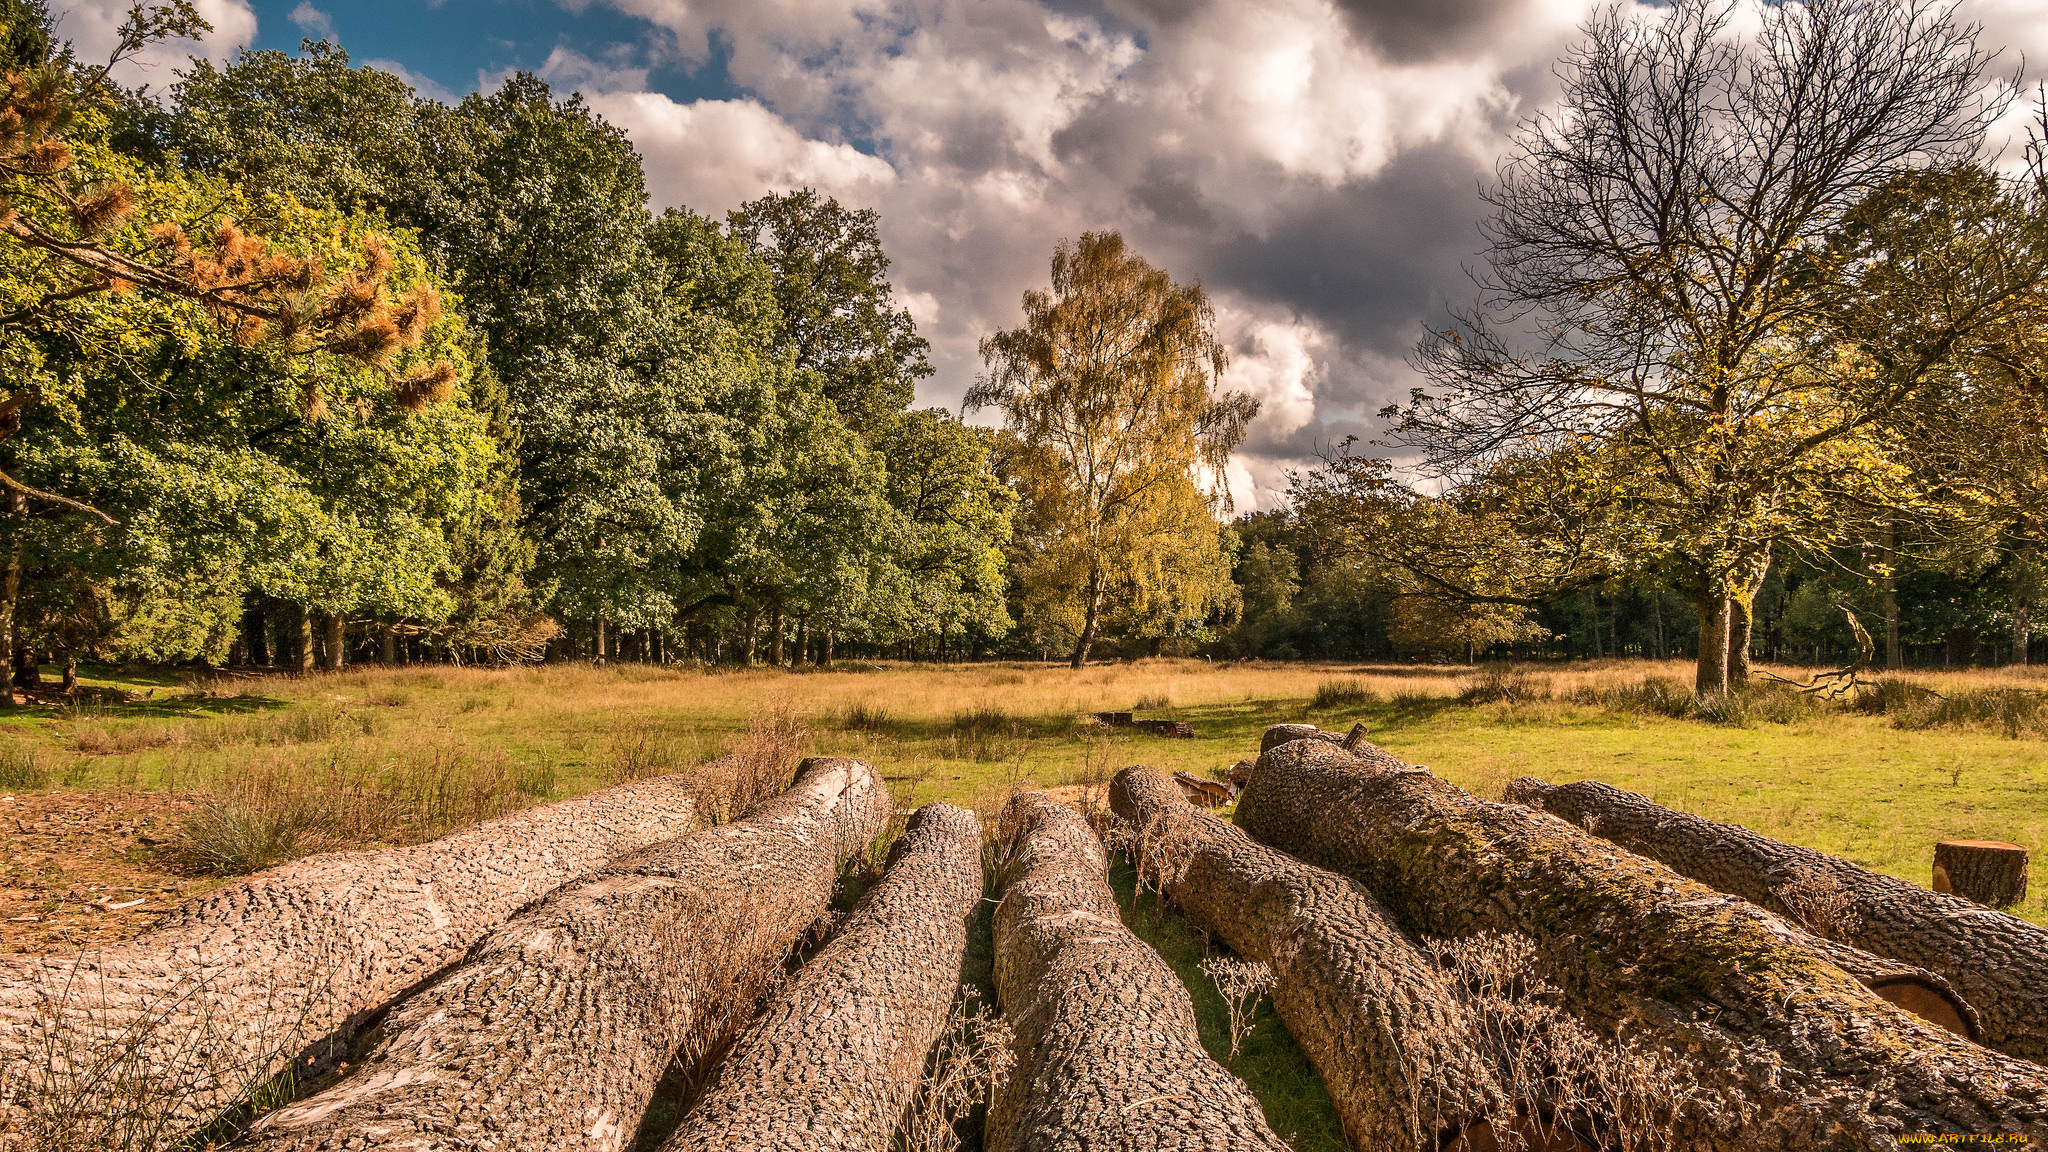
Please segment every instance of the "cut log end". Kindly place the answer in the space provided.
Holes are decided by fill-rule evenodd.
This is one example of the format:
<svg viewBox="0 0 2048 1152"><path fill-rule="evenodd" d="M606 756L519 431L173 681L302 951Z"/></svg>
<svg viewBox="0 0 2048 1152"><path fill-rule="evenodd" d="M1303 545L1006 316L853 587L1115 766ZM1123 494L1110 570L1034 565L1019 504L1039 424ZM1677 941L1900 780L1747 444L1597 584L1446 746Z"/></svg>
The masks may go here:
<svg viewBox="0 0 2048 1152"><path fill-rule="evenodd" d="M1882 999L1950 1032L1974 1041L1978 1039L1978 1034L1969 1017L1951 993L1923 980L1907 976L1865 981L1866 985Z"/></svg>
<svg viewBox="0 0 2048 1152"><path fill-rule="evenodd" d="M2025 899L2028 881L2028 848L2007 842L1982 840L1952 840L1938 843L1935 847L1932 886L1937 893L1950 893L1993 907L2009 907Z"/></svg>

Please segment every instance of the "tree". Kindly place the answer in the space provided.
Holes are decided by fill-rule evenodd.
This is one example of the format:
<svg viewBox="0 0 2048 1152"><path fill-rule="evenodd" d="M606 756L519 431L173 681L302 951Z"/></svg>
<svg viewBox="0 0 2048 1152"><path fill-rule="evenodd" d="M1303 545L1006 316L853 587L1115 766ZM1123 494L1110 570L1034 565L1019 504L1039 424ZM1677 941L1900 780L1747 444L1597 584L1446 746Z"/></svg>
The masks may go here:
<svg viewBox="0 0 2048 1152"><path fill-rule="evenodd" d="M966 408L1000 407L1017 445L1012 466L1024 509L1020 527L1028 557L1022 578L1033 614L1075 635L1071 664L1084 666L1112 598L1126 619L1150 615L1177 627L1200 621L1235 594L1214 515L1228 504L1223 471L1259 404L1245 393L1216 391L1228 359L1215 334L1213 311L1199 283L1183 285L1127 248L1120 234L1084 233L1078 243L1060 242L1052 258L1052 289L1024 294L1025 325L985 337L980 348L989 370L967 394Z"/></svg>
<svg viewBox="0 0 2048 1152"><path fill-rule="evenodd" d="M796 371L811 375L848 425L866 431L911 405L915 381L932 373L926 340L918 336L910 313L895 306L887 273L890 264L879 239L879 217L872 209L850 210L809 187L748 202L728 215L729 231L769 265L781 324L781 344L793 354Z"/></svg>
<svg viewBox="0 0 2048 1152"><path fill-rule="evenodd" d="M1651 552L1627 551L1628 563L1680 569L1701 610L1697 690L1717 693L1746 678L1752 601L1777 549L1826 547L1831 505L1846 497L1871 505L1898 501L1901 474L1889 461L1885 418L1945 384L1959 352L2021 305L2048 274L2047 250L2012 229L2010 212L1927 268L1859 238L1854 218L1878 190L1938 179L1974 157L1999 103L1982 101L1985 55L1951 8L1922 0L1823 0L1764 8L1753 40L1733 35L1734 4L1681 0L1649 20L1612 8L1589 25L1587 42L1564 61L1562 110L1526 122L1489 198L1490 271L1481 307L1423 343L1416 358L1431 384L1397 411L1395 438L1454 484L1475 480L1497 461L1576 446L1621 488L1611 505L1658 539Z"/></svg>

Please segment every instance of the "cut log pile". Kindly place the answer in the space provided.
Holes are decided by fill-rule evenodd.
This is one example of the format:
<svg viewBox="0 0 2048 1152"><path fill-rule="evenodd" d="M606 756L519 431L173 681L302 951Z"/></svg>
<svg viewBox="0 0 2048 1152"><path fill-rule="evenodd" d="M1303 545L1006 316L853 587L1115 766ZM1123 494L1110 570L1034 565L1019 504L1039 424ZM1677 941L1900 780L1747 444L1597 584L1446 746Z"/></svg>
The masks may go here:
<svg viewBox="0 0 2048 1152"><path fill-rule="evenodd" d="M1455 939L1500 931L1528 937L1575 1014L1606 1035L1652 1046L1663 1060L1675 1146L1708 1149L1873 1149L1894 1147L1901 1134L2001 1132L2048 1140L2048 1069L1979 1046L1889 1004L1805 943L1815 939L1768 912L1596 839L1561 819L1516 805L1489 803L1365 745L1357 756L1318 740L1292 740L1263 754L1237 809L1237 822L1259 840L1360 880L1396 915L1419 931Z"/></svg>
<svg viewBox="0 0 2048 1152"><path fill-rule="evenodd" d="M1496 1117L1513 1124L1513 1114L1478 1047L1477 1030L1436 962L1405 936L1363 885L1255 842L1238 828L1189 806L1156 768L1132 767L1112 779L1110 807L1131 825L1139 864L1196 925L1222 938L1238 955L1270 965L1275 977L1273 996L1277 1013L1318 1069L1355 1148L1456 1148L1496 1146L1490 1127Z"/></svg>
<svg viewBox="0 0 2048 1152"><path fill-rule="evenodd" d="M960 980L970 918L982 894L981 825L971 812L936 803L918 810L894 847L884 873L832 939L773 998L721 1066L715 1081L663 1147L664 1152L803 1152L810 1149L887 1150L898 1121L920 1083L928 1053L943 1029Z"/></svg>
<svg viewBox="0 0 2048 1152"><path fill-rule="evenodd" d="M989 1106L986 1146L992 1152L1191 1152L1227 1149L1284 1152L1288 1146L1271 1132L1248 1088L1209 1057L1200 1044L1190 995L1162 959L1124 925L1108 880L1106 850L1083 816L1039 793L1025 793L1010 800L1001 818L1000 902L994 914L995 981L1003 1010L1015 1029L1016 1068Z"/></svg>
<svg viewBox="0 0 2048 1152"><path fill-rule="evenodd" d="M615 1152L627 1145L669 1061L703 1052L719 1029L744 1020L790 950L827 909L839 862L875 838L893 814L886 788L869 764L848 758L806 760L793 786L737 821L641 849L562 889L490 934L453 970L391 1012L369 1057L332 1087L260 1119L242 1146L265 1149L586 1149Z"/></svg>
<svg viewBox="0 0 2048 1152"><path fill-rule="evenodd" d="M1936 893L1812 849L1786 844L1745 829L1666 808L1640 796L1593 780L1553 786L1526 777L1509 785L1509 800L1541 808L1626 849L1661 862L1696 881L1740 897L1859 950L1940 975L1964 1003L1982 1043L2015 1056L2048 1064L2048 930L1957 896ZM1897 1000L1922 994L1913 981L1879 974L1873 985Z"/></svg>
<svg viewBox="0 0 2048 1152"><path fill-rule="evenodd" d="M672 775L631 783L508 815L420 846L308 857L186 901L154 929L130 941L68 956L0 956L0 1063L28 1067L67 1061L85 1076L113 1044L126 1046L124 1076L178 1070L187 1114L197 1116L226 1105L291 1062L313 1072L341 1051L364 1018L448 964L519 909L611 858L690 830L694 816L686 776ZM18 1076L10 1087L30 1091L34 1080Z"/></svg>

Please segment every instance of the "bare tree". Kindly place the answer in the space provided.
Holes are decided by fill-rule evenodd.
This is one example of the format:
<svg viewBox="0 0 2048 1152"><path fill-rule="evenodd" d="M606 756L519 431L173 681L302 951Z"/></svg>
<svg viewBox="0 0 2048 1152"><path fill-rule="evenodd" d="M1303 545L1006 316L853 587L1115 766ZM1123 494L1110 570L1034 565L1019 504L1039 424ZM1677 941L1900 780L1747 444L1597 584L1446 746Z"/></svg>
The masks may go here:
<svg viewBox="0 0 2048 1152"><path fill-rule="evenodd" d="M1616 5L1589 23L1586 41L1563 61L1560 109L1526 122L1489 195L1489 265L1478 306L1420 345L1415 360L1432 384L1397 409L1395 437L1455 485L1481 479L1507 462L1571 448L1589 462L1571 481L1594 490L1662 554L1630 556L1630 564L1666 563L1690 580L1703 618L1696 688L1716 693L1747 677L1751 603L1777 549L1821 532L1823 506L1846 491L1879 503L1886 478L1881 426L1888 416L1939 383L1976 334L2040 289L2048 264L2039 245L1986 243L1983 228L2007 228L2029 214L1999 210L1964 227L1966 246L1936 270L1938 286L1908 274L1868 237L1910 224L1899 212L1856 226L1855 213L1887 188L1900 200L1914 178L1966 169L2012 88L1987 87L1977 28L1933 0L1819 0L1758 8L1754 33L1741 34L1738 6L1725 0L1680 0L1655 15ZM1910 325L1885 327L1901 304L1922 309Z"/></svg>

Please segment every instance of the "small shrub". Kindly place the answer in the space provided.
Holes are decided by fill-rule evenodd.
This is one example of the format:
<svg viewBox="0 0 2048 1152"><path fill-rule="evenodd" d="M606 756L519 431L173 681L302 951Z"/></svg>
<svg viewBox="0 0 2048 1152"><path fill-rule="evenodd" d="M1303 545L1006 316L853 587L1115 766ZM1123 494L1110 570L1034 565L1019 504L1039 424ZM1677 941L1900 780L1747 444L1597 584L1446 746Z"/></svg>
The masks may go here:
<svg viewBox="0 0 2048 1152"><path fill-rule="evenodd" d="M1320 711L1369 705L1376 701L1377 696L1362 680L1352 679L1326 680L1319 683L1311 705L1312 709Z"/></svg>
<svg viewBox="0 0 2048 1152"><path fill-rule="evenodd" d="M1265 963L1224 956L1213 956L1200 961L1200 968L1212 980L1225 1004L1228 1016L1229 1052L1225 1067L1233 1067L1243 1040L1251 1031L1258 1002L1273 986L1275 978L1272 969Z"/></svg>
<svg viewBox="0 0 2048 1152"><path fill-rule="evenodd" d="M808 733L786 712L763 712L751 717L747 733L725 755L698 766L689 776L689 790L700 822L708 826L732 822L756 803L782 791L791 780Z"/></svg>

